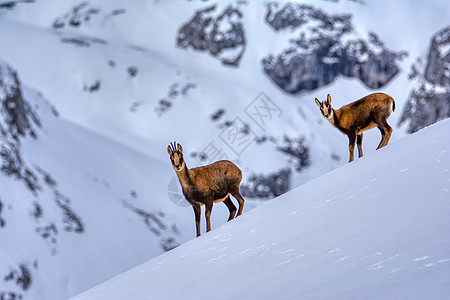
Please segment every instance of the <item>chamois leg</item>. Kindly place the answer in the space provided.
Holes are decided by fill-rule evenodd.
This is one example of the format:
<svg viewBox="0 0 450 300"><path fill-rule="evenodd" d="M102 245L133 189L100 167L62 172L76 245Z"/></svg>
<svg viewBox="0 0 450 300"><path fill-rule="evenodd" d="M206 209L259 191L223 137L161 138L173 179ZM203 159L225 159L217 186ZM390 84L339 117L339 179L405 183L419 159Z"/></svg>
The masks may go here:
<svg viewBox="0 0 450 300"><path fill-rule="evenodd" d="M383 119L379 124L377 121L378 127L382 135L382 138L378 147L377 146L377 150L387 145L389 141L393 130L392 129L389 125L385 119Z"/></svg>
<svg viewBox="0 0 450 300"><path fill-rule="evenodd" d="M200 235L200 223L201 209L199 205L194 204L192 205L193 207L195 216L196 228L196 236L199 237Z"/></svg>
<svg viewBox="0 0 450 300"><path fill-rule="evenodd" d="M349 135L348 133L349 143L349 149L350 155L349 162L352 162L354 159L354 150L356 139L356 133L350 133Z"/></svg>
<svg viewBox="0 0 450 300"><path fill-rule="evenodd" d="M229 196L222 202L227 206L227 207L229 210L229 217L228 221L232 220L235 216L237 210L236 207L231 200Z"/></svg>
<svg viewBox="0 0 450 300"><path fill-rule="evenodd" d="M245 200L244 199L241 195L240 192L239 187L234 191L230 193L236 198L239 203L239 207L238 212L236 216L236 217L241 215L243 210Z"/></svg>
<svg viewBox="0 0 450 300"><path fill-rule="evenodd" d="M362 145L363 137L363 133L361 133L357 135L357 145L358 149L359 157L362 157L363 155Z"/></svg>
<svg viewBox="0 0 450 300"><path fill-rule="evenodd" d="M212 199L211 201L207 201L205 207L205 213L207 228L206 232L209 232L211 229L211 224L210 220L212 209L213 203Z"/></svg>

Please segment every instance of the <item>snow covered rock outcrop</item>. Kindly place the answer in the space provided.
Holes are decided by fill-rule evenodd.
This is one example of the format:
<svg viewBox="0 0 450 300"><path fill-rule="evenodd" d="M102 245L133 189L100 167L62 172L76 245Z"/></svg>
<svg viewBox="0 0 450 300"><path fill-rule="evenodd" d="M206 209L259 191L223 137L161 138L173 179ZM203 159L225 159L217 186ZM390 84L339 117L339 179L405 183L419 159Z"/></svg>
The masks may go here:
<svg viewBox="0 0 450 300"><path fill-rule="evenodd" d="M32 109L24 100L22 96L21 85L15 70L5 63L0 60L0 172L7 176L13 177L18 180L23 181L30 190L34 191L39 188L36 175L24 162L22 158L20 137L29 136L36 137L35 127L40 125L39 121Z"/></svg>
<svg viewBox="0 0 450 300"><path fill-rule="evenodd" d="M37 139L42 126L36 110L23 98L24 91L16 71L6 63L0 60L0 177L3 185L0 191L0 227L3 237L7 237L17 229L17 214L27 216L28 220L24 218L20 221L21 230L26 231L31 229L50 249L51 255L56 255L59 236L62 231L79 233L83 233L85 229L81 219L71 206L71 200L59 190L57 181L46 171L35 163L29 161L23 147L25 140L30 138ZM28 291L33 284L33 278L39 268L39 256L35 254L30 260L22 259L18 261L13 256L3 257L0 263L0 274L2 282L0 292L0 299L23 299L24 293ZM27 242L21 234L16 234L14 242L7 238L2 242L9 247L13 244L17 243L24 246ZM13 192L9 192L9 186L13 185L18 181L18 188ZM56 216L52 214L57 211Z"/></svg>
<svg viewBox="0 0 450 300"><path fill-rule="evenodd" d="M237 66L245 51L246 45L245 33L242 21L243 16L239 6L230 5L221 12L217 13L217 4L197 11L191 20L182 26L179 31L177 38L177 46L183 48L192 48L198 51L205 51L218 58L223 64L228 65Z"/></svg>
<svg viewBox="0 0 450 300"><path fill-rule="evenodd" d="M262 62L264 70L271 79L286 92L295 93L304 90L313 90L330 83L340 75L359 78L368 88L377 89L383 86L393 78L399 71L397 63L405 53L392 51L387 48L375 33L369 33L365 39L353 34L355 33L351 15L331 15L311 6L300 4L287 3L283 5L273 2L268 4L266 21L276 32L288 28L295 31L298 38L290 40L291 45L281 53L265 57Z"/></svg>
<svg viewBox="0 0 450 300"><path fill-rule="evenodd" d="M68 12L62 16L55 19L52 25L53 29L60 29L69 27L76 28L83 26L93 26L91 24L102 25L112 17L115 16L126 13L126 9L116 9L110 12L106 12L100 8L92 6L89 2L82 2L75 6Z"/></svg>
<svg viewBox="0 0 450 300"><path fill-rule="evenodd" d="M417 70L417 66L414 66L414 73L410 76L415 77L419 76L418 83L418 87L412 90L401 118L400 123L409 121L408 131L411 133L415 132L439 120L450 117L450 25L435 34L432 39L425 68L422 74Z"/></svg>
<svg viewBox="0 0 450 300"><path fill-rule="evenodd" d="M244 197L257 198L271 198L276 197L285 193L289 190L290 186L289 181L290 183L291 169L287 167L269 174L251 174L247 177L249 177L245 183L241 185L241 193Z"/></svg>

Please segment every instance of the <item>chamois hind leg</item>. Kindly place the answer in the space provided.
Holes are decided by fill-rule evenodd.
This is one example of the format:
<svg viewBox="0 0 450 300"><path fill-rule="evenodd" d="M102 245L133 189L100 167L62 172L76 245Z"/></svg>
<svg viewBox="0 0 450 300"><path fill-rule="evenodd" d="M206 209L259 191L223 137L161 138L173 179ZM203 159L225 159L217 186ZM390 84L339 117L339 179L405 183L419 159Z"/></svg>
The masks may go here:
<svg viewBox="0 0 450 300"><path fill-rule="evenodd" d="M201 210L200 205L194 204L192 204L194 210L196 226L196 236L199 237L200 235L200 222Z"/></svg>
<svg viewBox="0 0 450 300"><path fill-rule="evenodd" d="M207 228L206 232L209 232L211 229L211 224L210 220L212 209L213 203L212 199L211 201L206 201L205 209L205 213Z"/></svg>
<svg viewBox="0 0 450 300"><path fill-rule="evenodd" d="M358 149L359 157L362 157L363 155L362 145L363 137L363 133L361 133L357 135L357 145Z"/></svg>
<svg viewBox="0 0 450 300"><path fill-rule="evenodd" d="M241 215L243 210L245 200L244 199L241 195L240 192L239 185L235 190L230 193L236 198L239 203L239 207L238 212L236 216L236 217Z"/></svg>
<svg viewBox="0 0 450 300"><path fill-rule="evenodd" d="M229 196L222 202L227 206L227 207L229 211L229 217L228 221L232 220L235 216L237 210L236 207L231 200Z"/></svg>
<svg viewBox="0 0 450 300"><path fill-rule="evenodd" d="M387 122L386 119L383 119L379 121L381 122L377 122L378 128L380 131L382 135L382 138L378 147L376 148L379 149L387 145L389 141L393 130L392 129Z"/></svg>
<svg viewBox="0 0 450 300"><path fill-rule="evenodd" d="M350 133L349 135L348 133L349 143L349 149L350 155L349 162L352 162L354 159L354 150L356 139L356 133Z"/></svg>

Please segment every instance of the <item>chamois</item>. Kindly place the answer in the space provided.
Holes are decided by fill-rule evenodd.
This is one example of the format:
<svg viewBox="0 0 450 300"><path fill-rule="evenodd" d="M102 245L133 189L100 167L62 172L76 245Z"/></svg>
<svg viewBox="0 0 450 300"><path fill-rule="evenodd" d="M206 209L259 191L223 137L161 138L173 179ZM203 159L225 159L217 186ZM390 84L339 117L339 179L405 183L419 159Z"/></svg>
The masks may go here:
<svg viewBox="0 0 450 300"><path fill-rule="evenodd" d="M239 206L236 217L242 214L244 204L244 200L240 193L240 184L242 177L242 173L240 169L230 161L223 160L205 166L189 169L188 168L183 157L183 149L181 145L176 143L168 146L168 152L174 169L177 175L182 187L183 194L188 202L192 205L195 215L197 237L200 236L200 220L201 206L205 205L205 213L207 228L207 232L211 230L210 219L213 203L222 202L222 200L229 210L229 221L235 217L236 211L236 207L230 199L230 194L238 200Z"/></svg>
<svg viewBox="0 0 450 300"><path fill-rule="evenodd" d="M319 107L324 118L328 120L330 124L337 128L343 133L347 135L349 139L349 149L350 155L349 162L354 161L354 151L355 141L357 142L359 157L363 156L362 146L363 132L369 129L376 127L381 131L382 138L377 149L381 148L387 145L393 131L386 120L395 109L395 102L393 98L388 95L381 93L375 93L342 107L338 110L331 108L331 96L328 94L326 101L321 102L315 97L315 102Z"/></svg>

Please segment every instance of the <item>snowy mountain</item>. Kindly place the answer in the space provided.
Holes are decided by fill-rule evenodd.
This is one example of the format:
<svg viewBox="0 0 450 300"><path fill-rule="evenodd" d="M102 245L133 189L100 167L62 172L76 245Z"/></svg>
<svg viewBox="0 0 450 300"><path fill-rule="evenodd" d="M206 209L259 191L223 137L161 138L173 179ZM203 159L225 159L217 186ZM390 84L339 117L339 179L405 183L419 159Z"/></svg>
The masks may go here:
<svg viewBox="0 0 450 300"><path fill-rule="evenodd" d="M449 214L450 184L450 136L450 120L446 120L422 130L358 161L339 168L299 187L202 236L93 288L73 298L78 300L113 299L284 299L447 299L450 292L450 242L448 235L450 228Z"/></svg>
<svg viewBox="0 0 450 300"><path fill-rule="evenodd" d="M376 91L388 93L396 100L397 109L388 122L395 128L391 143L407 135L407 122L397 126L411 91L421 82L409 79L409 70L418 57L425 57L436 34L448 26L450 11L448 1L372 1L294 1L288 5L284 2L236 1L31 1L0 0L0 265L0 297L24 299L65 299L188 241L196 235L192 210L183 200L166 151L168 143L175 140L183 145L189 167L195 167L220 159L230 159L242 169L246 212L275 197L345 164L347 160L347 138L324 121L313 100L331 94L336 108ZM305 77L293 75L289 58L318 65ZM369 156L379 143L380 135L374 130L365 134L364 151ZM227 220L227 208L220 204L214 206L212 220L215 229ZM278 82L289 82L295 87L305 84L307 88L288 94ZM269 73L269 57L275 58L274 73ZM286 77L284 81L282 64L287 62ZM301 70L309 64L296 64ZM447 54L445 45L438 49ZM334 39L340 28L344 30Z"/></svg>
<svg viewBox="0 0 450 300"><path fill-rule="evenodd" d="M188 239L190 219L185 211L165 200L165 190L158 192L159 187L165 186L172 173L162 163L144 154L59 118L56 112L39 93L21 84L16 72L6 64L2 64L0 81L13 84L6 99L2 97L1 138L1 172L0 209L2 247L0 265L2 283L0 292L2 298L62 299L104 279L106 274L113 274L177 246ZM153 171L165 176L154 178ZM134 249L133 256L129 255L130 246ZM91 268L90 276L85 276L86 270Z"/></svg>
<svg viewBox="0 0 450 300"><path fill-rule="evenodd" d="M385 86L399 71L398 61L408 53L404 52L396 53L387 49L383 43L375 33L369 32L367 38L362 37L360 33L356 31L352 19L352 15L331 15L309 5L288 3L283 5L275 2L268 5L268 12L266 16L266 22L276 31L284 30L290 28L297 33L299 38L290 40L291 45L279 55L270 55L263 59L264 69L274 82L287 92L294 93L304 90L313 90L333 82L337 76L357 77L369 88L376 89ZM300 28L299 33L296 28Z"/></svg>

